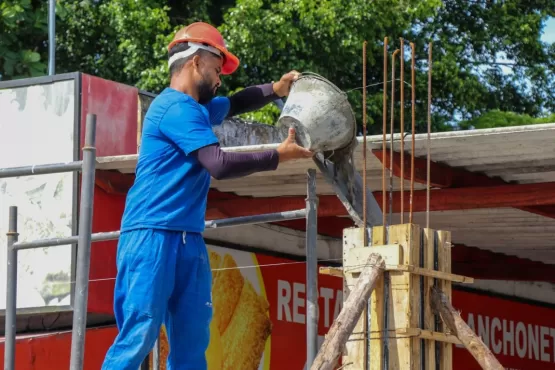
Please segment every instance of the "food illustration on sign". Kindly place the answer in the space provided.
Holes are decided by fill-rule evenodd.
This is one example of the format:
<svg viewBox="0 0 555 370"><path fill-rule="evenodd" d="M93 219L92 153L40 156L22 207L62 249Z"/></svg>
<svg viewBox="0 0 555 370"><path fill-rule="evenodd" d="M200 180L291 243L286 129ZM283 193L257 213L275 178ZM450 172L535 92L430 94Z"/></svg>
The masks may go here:
<svg viewBox="0 0 555 370"><path fill-rule="evenodd" d="M213 277L212 285L213 317L210 327L210 342L206 352L206 357L208 364L208 370L229 370L233 369L252 370L258 369L264 357L266 345L272 330L272 323L269 316L269 304L265 296L263 282L255 262L250 270L257 270L245 274L239 266L233 255L224 250L209 248L210 263ZM166 369L166 361L169 350L164 326L160 336L160 369ZM256 257L248 252L236 257L251 256L251 260Z"/></svg>

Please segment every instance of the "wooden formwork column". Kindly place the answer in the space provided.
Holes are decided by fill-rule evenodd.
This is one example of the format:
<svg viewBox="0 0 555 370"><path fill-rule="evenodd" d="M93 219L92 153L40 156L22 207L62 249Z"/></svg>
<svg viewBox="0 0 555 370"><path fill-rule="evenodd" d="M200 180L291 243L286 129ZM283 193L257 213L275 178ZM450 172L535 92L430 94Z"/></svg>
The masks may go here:
<svg viewBox="0 0 555 370"><path fill-rule="evenodd" d="M368 330L367 326L369 322L369 317L367 308L365 308L346 344L344 354L342 358L342 364L362 364L367 363L368 359L366 354L368 353L368 338L367 334ZM344 230L343 239L343 267L352 249L357 248L364 247L364 228L350 228ZM351 290L355 285L358 274L353 274L345 271L343 282L343 301L346 302ZM380 276L377 281L374 291L383 291L382 277ZM367 241L371 233L371 230L366 229L367 233Z"/></svg>
<svg viewBox="0 0 555 370"><path fill-rule="evenodd" d="M420 226L412 224L402 224L400 225L391 225L386 232L386 240L384 240L383 227L374 227L372 235L372 246L381 245L399 245L401 252L399 261L394 261L385 269L389 271L389 285L386 291L382 283L382 295L372 295L372 307L377 307L372 312L371 338L370 343L371 370L383 370L385 361L388 369L420 369L419 362L419 339L415 336L406 335L401 329L419 328L419 314L421 306L418 276L406 271L393 270L401 266L419 266L420 251L421 249ZM384 349L388 353L386 358L384 354ZM383 304L387 299L387 307ZM385 320L387 313L387 326Z"/></svg>
<svg viewBox="0 0 555 370"><path fill-rule="evenodd" d="M422 228L414 224L390 225L384 237L383 227L373 227L369 246L363 246L363 229L353 228L344 230L344 246L343 264L345 299L348 295L348 288L356 283L356 279L371 252L381 254L386 264L385 274L378 281L370 299L369 325L363 314L347 343L342 361L346 369L397 370L435 370L437 360L441 370L452 370L452 344L461 343L458 339L444 330L440 318L434 315L431 306L430 288L437 284L451 302L451 282L471 283L474 279L451 274L451 255L450 232Z"/></svg>

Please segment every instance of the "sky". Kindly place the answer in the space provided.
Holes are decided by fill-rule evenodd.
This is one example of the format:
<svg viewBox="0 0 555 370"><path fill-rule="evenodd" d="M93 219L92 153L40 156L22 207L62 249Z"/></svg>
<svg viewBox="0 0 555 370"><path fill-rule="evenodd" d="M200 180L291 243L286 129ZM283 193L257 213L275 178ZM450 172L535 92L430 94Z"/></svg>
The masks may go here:
<svg viewBox="0 0 555 370"><path fill-rule="evenodd" d="M555 18L551 17L546 23L542 37L542 41L548 42L551 43L555 42Z"/></svg>

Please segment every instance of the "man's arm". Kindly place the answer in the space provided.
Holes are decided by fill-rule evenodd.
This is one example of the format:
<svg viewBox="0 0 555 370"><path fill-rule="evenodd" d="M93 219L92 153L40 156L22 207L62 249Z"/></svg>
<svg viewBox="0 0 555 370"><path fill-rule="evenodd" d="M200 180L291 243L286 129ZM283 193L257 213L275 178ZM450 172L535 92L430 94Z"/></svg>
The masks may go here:
<svg viewBox="0 0 555 370"><path fill-rule="evenodd" d="M257 110L263 107L273 101L280 98L274 91L272 82L267 84L252 86L246 88L229 97L230 107L227 116L230 117L248 112Z"/></svg>
<svg viewBox="0 0 555 370"><path fill-rule="evenodd" d="M203 167L207 169L212 177L218 180L235 178L247 176L255 172L272 171L277 168L279 161L279 155L277 150L272 150L261 152L238 153L226 152L221 149L219 144L213 144L201 148L191 153L191 155L197 158Z"/></svg>
<svg viewBox="0 0 555 370"><path fill-rule="evenodd" d="M210 122L211 126L217 126L221 124L225 118L260 109L269 103L288 95L292 84L298 77L300 73L292 71L283 75L280 80L274 83L270 83L248 87L229 97L217 97L211 100L205 107L209 112Z"/></svg>
<svg viewBox="0 0 555 370"><path fill-rule="evenodd" d="M276 170L280 162L303 158L308 158L312 157L313 153L306 149L299 146L295 141L295 130L291 127L287 137L275 150L271 150L260 152L237 153L223 152L218 144L214 144L205 146L191 153L210 173L213 178L220 179L227 179L241 177L249 175L255 172L269 171Z"/></svg>

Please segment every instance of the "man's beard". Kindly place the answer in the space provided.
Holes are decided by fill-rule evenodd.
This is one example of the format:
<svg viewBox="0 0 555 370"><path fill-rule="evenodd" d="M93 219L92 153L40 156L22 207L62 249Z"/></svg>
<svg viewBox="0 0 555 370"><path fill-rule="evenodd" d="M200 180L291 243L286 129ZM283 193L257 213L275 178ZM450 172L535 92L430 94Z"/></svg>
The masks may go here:
<svg viewBox="0 0 555 370"><path fill-rule="evenodd" d="M217 91L214 86L213 86L205 80L203 80L199 83L198 88L198 90L199 104L204 105L210 102L215 96Z"/></svg>

